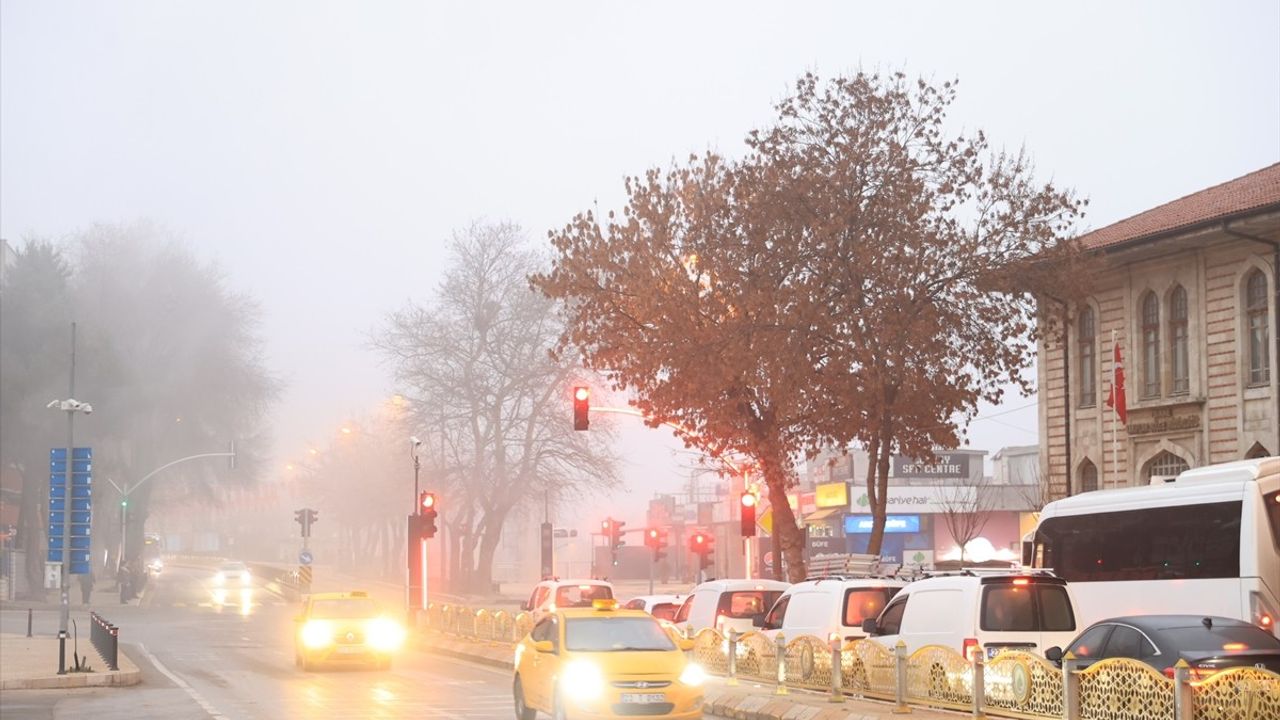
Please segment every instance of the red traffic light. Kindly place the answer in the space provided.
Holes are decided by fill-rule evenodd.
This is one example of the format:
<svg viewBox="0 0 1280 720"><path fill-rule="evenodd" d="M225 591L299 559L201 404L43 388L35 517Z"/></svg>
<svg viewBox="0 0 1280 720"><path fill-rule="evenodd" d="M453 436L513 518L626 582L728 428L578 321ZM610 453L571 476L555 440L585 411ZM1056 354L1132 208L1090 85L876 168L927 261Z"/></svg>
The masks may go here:
<svg viewBox="0 0 1280 720"><path fill-rule="evenodd" d="M742 507L754 507L757 503L757 498L753 493L747 492L742 495L741 500Z"/></svg>
<svg viewBox="0 0 1280 720"><path fill-rule="evenodd" d="M584 386L579 386L574 389L574 398L578 401L585 401L589 399L590 390Z"/></svg>
<svg viewBox="0 0 1280 720"><path fill-rule="evenodd" d="M584 431L589 429L589 401L590 391L588 387L584 386L576 386L573 390L573 413L574 429L577 431Z"/></svg>
<svg viewBox="0 0 1280 720"><path fill-rule="evenodd" d="M434 511L436 504L436 498L433 492L422 492L419 496L419 506L422 512L427 512Z"/></svg>

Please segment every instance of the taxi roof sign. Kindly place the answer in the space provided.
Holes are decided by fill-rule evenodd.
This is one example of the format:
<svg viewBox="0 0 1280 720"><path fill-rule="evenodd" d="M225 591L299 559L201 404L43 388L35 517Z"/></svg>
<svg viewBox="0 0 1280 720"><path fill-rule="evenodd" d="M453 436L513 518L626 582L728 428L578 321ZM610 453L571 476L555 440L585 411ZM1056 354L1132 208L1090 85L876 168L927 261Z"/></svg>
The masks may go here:
<svg viewBox="0 0 1280 720"><path fill-rule="evenodd" d="M619 605L617 599L596 599L592 601L592 607L596 610L607 610L609 611L617 609Z"/></svg>

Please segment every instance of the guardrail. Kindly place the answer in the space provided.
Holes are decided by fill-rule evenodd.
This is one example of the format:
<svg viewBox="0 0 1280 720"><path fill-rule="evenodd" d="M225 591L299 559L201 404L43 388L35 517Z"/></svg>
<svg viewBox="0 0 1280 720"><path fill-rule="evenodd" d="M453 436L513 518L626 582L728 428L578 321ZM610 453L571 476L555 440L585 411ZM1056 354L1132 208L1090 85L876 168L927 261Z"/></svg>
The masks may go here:
<svg viewBox="0 0 1280 720"><path fill-rule="evenodd" d="M95 612L90 612L91 624L91 635L90 639L92 644L103 659L109 670L115 671L119 670L118 661L118 640L119 632L118 628L107 621Z"/></svg>
<svg viewBox="0 0 1280 720"><path fill-rule="evenodd" d="M904 643L890 649L870 639L844 642L803 635L789 640L779 633L773 640L757 632L723 634L711 628L695 633L692 655L710 673L726 677L730 685L742 680L774 685L776 694L786 694L791 687L828 692L833 702L843 702L846 696L871 698L894 703L897 711L908 712L911 705L966 711L976 718L987 716L1040 720L1280 720L1280 675L1254 667L1231 668L1193 682L1185 662L1180 662L1171 680L1139 660L1107 659L1080 670L1069 654L1060 667L1034 654L1006 650L987 661L979 655L972 662L951 648L931 644L908 654ZM424 614L428 629L493 644L515 643L533 628L529 614L432 603Z"/></svg>

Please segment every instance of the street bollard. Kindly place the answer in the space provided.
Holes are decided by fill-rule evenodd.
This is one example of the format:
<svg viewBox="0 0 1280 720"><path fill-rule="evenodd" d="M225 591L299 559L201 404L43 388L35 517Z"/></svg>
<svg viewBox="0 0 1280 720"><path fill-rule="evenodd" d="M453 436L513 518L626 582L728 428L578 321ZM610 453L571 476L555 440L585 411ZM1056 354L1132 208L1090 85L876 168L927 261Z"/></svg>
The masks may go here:
<svg viewBox="0 0 1280 720"><path fill-rule="evenodd" d="M903 641L899 640L894 649L895 663L895 706L892 711L893 714L910 714L911 710L907 703L908 663L907 648Z"/></svg>
<svg viewBox="0 0 1280 720"><path fill-rule="evenodd" d="M29 607L28 612L27 632L26 637L32 637L33 617L33 611Z"/></svg>
<svg viewBox="0 0 1280 720"><path fill-rule="evenodd" d="M842 689L842 658L841 641L838 635L832 634L830 641L831 657L831 695L828 702L835 703L843 703L845 699Z"/></svg>
<svg viewBox="0 0 1280 720"><path fill-rule="evenodd" d="M1069 651L1062 657L1064 720L1079 720L1080 712L1079 677L1075 670L1076 664L1076 657Z"/></svg>
<svg viewBox="0 0 1280 720"><path fill-rule="evenodd" d="M739 684L737 677L736 661L738 641L738 634L736 630L730 629L728 634L727 645L728 652L727 657L727 676L726 685L735 686Z"/></svg>
<svg viewBox="0 0 1280 720"><path fill-rule="evenodd" d="M984 710L985 696L985 653L980 650L975 654L972 664L973 681L972 685L973 691L973 704L972 717L976 720L985 718Z"/></svg>
<svg viewBox="0 0 1280 720"><path fill-rule="evenodd" d="M1192 697L1192 689L1189 682L1190 667L1184 658L1179 660L1174 667L1174 720L1193 720L1194 714L1194 705Z"/></svg>
<svg viewBox="0 0 1280 720"><path fill-rule="evenodd" d="M775 640L776 668L776 684L775 695L786 695L789 693L786 683L786 646L785 635L780 631Z"/></svg>

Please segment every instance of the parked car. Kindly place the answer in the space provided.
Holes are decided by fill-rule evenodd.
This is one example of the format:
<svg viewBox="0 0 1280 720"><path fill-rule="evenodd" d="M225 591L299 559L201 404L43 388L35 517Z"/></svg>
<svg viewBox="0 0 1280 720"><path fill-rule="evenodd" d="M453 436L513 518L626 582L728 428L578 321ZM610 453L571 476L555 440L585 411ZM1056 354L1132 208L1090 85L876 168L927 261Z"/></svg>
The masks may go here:
<svg viewBox="0 0 1280 720"><path fill-rule="evenodd" d="M1191 666L1192 680L1230 667L1253 666L1280 673L1280 639L1250 623L1226 617L1183 615L1121 616L1100 621L1088 627L1069 644L1068 649L1077 659L1080 668L1104 659L1129 658L1141 661L1172 678L1176 662L1183 658ZM1046 649L1045 657L1059 665L1064 654L1059 646Z"/></svg>
<svg viewBox="0 0 1280 720"><path fill-rule="evenodd" d="M530 613L535 624L548 614L560 609L576 607L592 607L593 601L613 599L613 585L607 581L591 579L554 579L542 581L535 586L528 600L520 608Z"/></svg>
<svg viewBox="0 0 1280 720"><path fill-rule="evenodd" d="M864 632L891 648L901 639L910 652L927 645L940 645L952 648L971 658L983 651L989 659L1005 649L1040 653L1045 648L1070 642L1076 630L1074 605L1067 582L1048 573L1016 574L1005 573L981 575L966 572L962 574L930 577L910 583L897 594L876 619L864 621Z"/></svg>
<svg viewBox="0 0 1280 720"><path fill-rule="evenodd" d="M758 579L754 580L718 580L701 583L695 587L679 610L674 621L678 628L687 633L699 631L704 628L713 628L723 632L733 629L740 633L753 629L756 618L761 618L789 586L786 582Z"/></svg>
<svg viewBox="0 0 1280 720"><path fill-rule="evenodd" d="M641 610L648 613L659 620L672 621L679 610L686 597L676 594L637 596L624 605L626 609L632 609Z"/></svg>
<svg viewBox="0 0 1280 720"><path fill-rule="evenodd" d="M782 632L788 639L803 635L812 635L826 640L834 635L847 640L864 639L863 623L866 619L876 619L889 602L908 583L902 580L886 578L827 578L801 582L787 588L765 616L756 625L762 633L771 638Z"/></svg>

